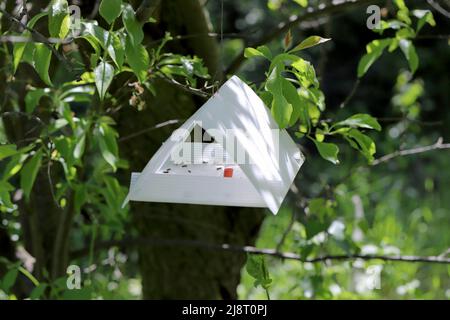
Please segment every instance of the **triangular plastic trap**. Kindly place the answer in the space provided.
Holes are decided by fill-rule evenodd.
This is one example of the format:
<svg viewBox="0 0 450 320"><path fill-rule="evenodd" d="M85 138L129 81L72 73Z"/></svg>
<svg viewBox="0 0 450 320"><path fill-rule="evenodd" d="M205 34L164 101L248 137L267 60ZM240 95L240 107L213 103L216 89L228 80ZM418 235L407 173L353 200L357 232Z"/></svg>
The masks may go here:
<svg viewBox="0 0 450 320"><path fill-rule="evenodd" d="M297 173L304 161L303 155L285 130L280 130L270 112L253 90L237 77L233 76L194 114L163 144L141 173L132 173L130 191L124 204L131 200L136 201L163 202L256 207L267 207L276 214ZM194 136L200 131L200 140Z"/></svg>

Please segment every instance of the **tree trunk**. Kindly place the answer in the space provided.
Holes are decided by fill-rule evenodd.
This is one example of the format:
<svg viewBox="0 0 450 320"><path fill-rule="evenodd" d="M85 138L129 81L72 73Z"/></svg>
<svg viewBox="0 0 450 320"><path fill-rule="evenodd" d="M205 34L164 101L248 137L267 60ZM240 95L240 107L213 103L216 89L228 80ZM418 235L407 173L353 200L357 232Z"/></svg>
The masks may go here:
<svg viewBox="0 0 450 320"><path fill-rule="evenodd" d="M238 253L207 250L203 248L167 246L141 246L139 250L139 262L143 283L143 293L145 299L189 299L235 299L237 286L240 280L240 272L246 257ZM176 240L197 241L216 244L227 243L238 245L253 244L263 218L262 210L192 205L145 203L132 203L131 207L134 222L140 237ZM151 127L158 123L173 119L185 118L196 110L191 98L165 83L157 83L157 97L148 102L146 111L124 111L118 120L120 136L126 136L146 127ZM130 169L139 173L175 127L168 126L131 139L121 145L122 157L126 157L130 163ZM129 174L124 180L129 182Z"/></svg>
<svg viewBox="0 0 450 320"><path fill-rule="evenodd" d="M208 250L197 247L159 246L141 246L139 250L139 262L143 283L143 298L151 299L237 299L236 288L240 281L240 273L245 261L245 255L238 253ZM262 209L249 209L192 205L145 203L131 203L133 219L140 237L146 237L176 240L198 241L217 244L226 243L241 245L253 244L263 219ZM157 82L156 87L157 97L147 97L147 108L140 112L125 108L117 120L120 134L123 137L165 121L175 119L187 119L203 102L165 83ZM173 35L192 34L205 34L211 31L207 15L198 0L180 1L162 2L161 15L161 34L168 29ZM129 161L131 171L140 172L152 156L170 135L176 126L168 126L131 139L121 145L121 155ZM174 44L169 48L184 54L195 54L203 59L211 74L220 80L221 75L218 43L214 38L203 36ZM128 173L124 180L128 183L130 178Z"/></svg>

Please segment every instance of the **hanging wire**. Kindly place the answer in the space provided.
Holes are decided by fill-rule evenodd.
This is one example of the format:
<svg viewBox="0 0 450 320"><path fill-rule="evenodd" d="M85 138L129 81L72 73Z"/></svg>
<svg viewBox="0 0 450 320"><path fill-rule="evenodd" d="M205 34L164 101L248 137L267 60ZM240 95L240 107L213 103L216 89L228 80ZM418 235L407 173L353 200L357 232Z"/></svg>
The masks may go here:
<svg viewBox="0 0 450 320"><path fill-rule="evenodd" d="M224 15L224 0L221 0L221 12L220 31L220 39L221 57L222 61L221 65L222 71L224 66L223 60L224 58L224 54L223 37L224 33L223 33Z"/></svg>
<svg viewBox="0 0 450 320"><path fill-rule="evenodd" d="M220 58L219 56L220 61L219 70L217 70L214 77L215 79L217 76L219 71L223 72L225 67L224 60L224 49L223 42L224 34L223 30L224 20L224 0L221 0L221 4L220 11L221 9L220 18L220 30L219 34L220 38ZM220 81L216 81L214 85L213 84L212 94L214 95L216 91L219 87L220 85Z"/></svg>

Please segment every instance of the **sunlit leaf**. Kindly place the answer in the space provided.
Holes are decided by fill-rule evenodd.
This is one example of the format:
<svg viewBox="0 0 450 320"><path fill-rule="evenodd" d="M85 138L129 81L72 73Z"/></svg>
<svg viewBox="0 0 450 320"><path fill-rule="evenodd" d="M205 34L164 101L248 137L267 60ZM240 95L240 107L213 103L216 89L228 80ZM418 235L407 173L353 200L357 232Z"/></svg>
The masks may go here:
<svg viewBox="0 0 450 320"><path fill-rule="evenodd" d="M265 289L269 288L272 281L269 274L265 260L265 257L262 255L252 254L248 254L247 257L246 270L250 276L252 276L255 280L254 285L256 288L259 284Z"/></svg>
<svg viewBox="0 0 450 320"><path fill-rule="evenodd" d="M354 148L358 150L366 157L370 164L374 159L373 155L375 154L376 150L376 146L373 140L368 136L356 129L350 129L345 135L346 139L350 142L352 138L354 142L349 144Z"/></svg>
<svg viewBox="0 0 450 320"><path fill-rule="evenodd" d="M68 10L68 4L67 0L52 0L50 5L49 18L49 32L51 37L61 38L61 39L65 38L70 30L70 16Z"/></svg>
<svg viewBox="0 0 450 320"><path fill-rule="evenodd" d="M367 114L356 114L343 121L338 122L335 126L344 126L357 127L370 129L374 129L380 131L381 127L376 118L373 117Z"/></svg>
<svg viewBox="0 0 450 320"><path fill-rule="evenodd" d="M101 100L103 100L108 89L113 79L114 75L114 67L108 63L103 61L102 60L94 71L95 79L96 86Z"/></svg>
<svg viewBox="0 0 450 320"><path fill-rule="evenodd" d="M280 128L285 128L289 124L293 110L292 105L288 103L283 94L283 78L280 73L281 71L276 67L275 67L267 80L266 85L266 89L272 94L273 98L271 109L272 113Z"/></svg>
<svg viewBox="0 0 450 320"><path fill-rule="evenodd" d="M326 42L332 39L328 38L323 38L319 36L310 36L304 40L299 44L291 50L288 52L292 53L309 48Z"/></svg>
<svg viewBox="0 0 450 320"><path fill-rule="evenodd" d="M428 10L413 10L412 12L414 16L415 16L419 19L417 23L416 32L418 32L422 29L425 24L426 23L430 24L429 25L434 27L436 24L432 12Z"/></svg>
<svg viewBox="0 0 450 320"><path fill-rule="evenodd" d="M294 0L294 2L295 2L301 6L301 7L306 8L308 5L308 0Z"/></svg>
<svg viewBox="0 0 450 320"><path fill-rule="evenodd" d="M363 76L368 70L371 66L382 54L385 48L390 44L392 40L388 38L389 39L374 40L367 45L366 49L367 53L360 59L358 66L358 71L357 73L359 78Z"/></svg>
<svg viewBox="0 0 450 320"><path fill-rule="evenodd" d="M320 142L316 140L313 140L322 158L331 162L334 164L339 164L338 156L339 150L338 146L332 143Z"/></svg>
<svg viewBox="0 0 450 320"><path fill-rule="evenodd" d="M419 60L415 47L412 42L412 41L406 39L402 39L399 43L400 48L405 56L409 64L410 69L412 74L414 74L417 69L419 64Z"/></svg>

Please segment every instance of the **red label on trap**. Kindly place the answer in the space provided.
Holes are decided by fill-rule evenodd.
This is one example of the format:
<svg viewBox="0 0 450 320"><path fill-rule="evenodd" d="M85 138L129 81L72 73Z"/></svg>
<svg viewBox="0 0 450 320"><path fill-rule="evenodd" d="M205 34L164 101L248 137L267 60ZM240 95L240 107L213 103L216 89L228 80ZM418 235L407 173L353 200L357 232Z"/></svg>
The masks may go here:
<svg viewBox="0 0 450 320"><path fill-rule="evenodd" d="M233 175L233 168L225 168L224 171L224 177L229 178L231 178Z"/></svg>

